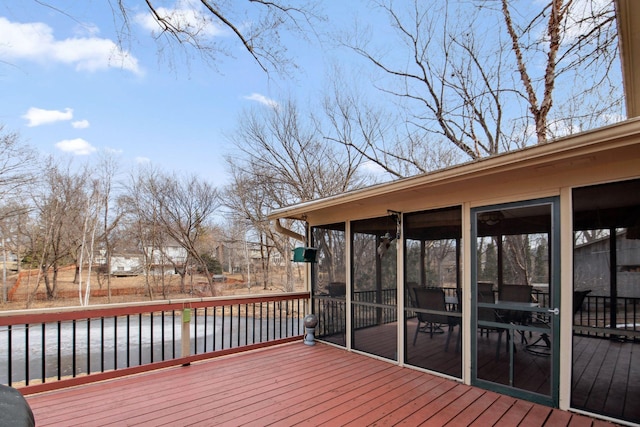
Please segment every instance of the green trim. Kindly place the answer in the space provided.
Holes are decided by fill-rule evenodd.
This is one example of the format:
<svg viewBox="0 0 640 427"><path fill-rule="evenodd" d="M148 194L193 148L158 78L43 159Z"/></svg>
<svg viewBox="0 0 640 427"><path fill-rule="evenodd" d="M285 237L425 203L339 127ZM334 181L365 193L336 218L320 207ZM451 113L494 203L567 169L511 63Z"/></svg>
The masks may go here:
<svg viewBox="0 0 640 427"><path fill-rule="evenodd" d="M551 255L550 260L549 307L560 307L560 197L552 197L472 208L470 213L471 229L471 266L471 331L477 331L478 327L477 311L479 304L477 300L477 284L478 280L477 261L477 246L478 234L477 223L479 214L488 211L517 208L539 205L550 205L551 211L551 234L549 244ZM530 401L555 407L559 406L559 371L560 359L559 355L560 341L560 315L552 316L551 326L552 346L550 381L550 395L545 395L478 378L477 342L478 338L477 332L472 334L471 341L471 384L489 390ZM518 327L519 330L538 330L532 327ZM491 322L481 322L486 324L490 326ZM508 327L508 330L517 329ZM537 311L532 309L527 311ZM513 363L511 358L509 363Z"/></svg>

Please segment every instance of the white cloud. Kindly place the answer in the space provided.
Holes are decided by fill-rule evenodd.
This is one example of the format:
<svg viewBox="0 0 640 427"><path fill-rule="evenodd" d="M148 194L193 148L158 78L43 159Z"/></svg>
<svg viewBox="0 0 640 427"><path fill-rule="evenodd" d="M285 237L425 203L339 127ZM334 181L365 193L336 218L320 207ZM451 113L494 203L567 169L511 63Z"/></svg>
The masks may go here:
<svg viewBox="0 0 640 427"><path fill-rule="evenodd" d="M73 116L73 111L71 108L67 108L63 111L55 110L48 110L32 107L21 117L29 121L28 122L27 127L34 127L46 124L54 123L60 121L64 121L71 120Z"/></svg>
<svg viewBox="0 0 640 427"><path fill-rule="evenodd" d="M75 155L88 155L98 150L90 144L85 140L81 138L77 138L70 140L63 140L55 144L56 147L62 151L74 154Z"/></svg>
<svg viewBox="0 0 640 427"><path fill-rule="evenodd" d="M258 102L270 107L274 108L278 108L278 103L276 101L265 96L257 93L252 93L251 95L243 97L245 98L245 99Z"/></svg>
<svg viewBox="0 0 640 427"><path fill-rule="evenodd" d="M78 120L80 121L75 121L71 123L72 127L76 129L84 129L89 127L90 125L89 121L87 120Z"/></svg>
<svg viewBox="0 0 640 427"><path fill-rule="evenodd" d="M60 40L55 39L52 28L43 23L14 23L0 16L0 55L4 60L11 59L20 59L42 63L55 62L70 65L75 65L76 70L93 71L103 70L108 68L119 67L137 74L143 74L138 64L138 60L111 40L97 37L77 37Z"/></svg>
<svg viewBox="0 0 640 427"><path fill-rule="evenodd" d="M119 155L123 154L123 150L121 149L112 148L108 147L106 147L102 150L106 153L115 155Z"/></svg>
<svg viewBox="0 0 640 427"><path fill-rule="evenodd" d="M593 31L595 27L597 20L592 17L592 11L595 10L599 11L607 8L614 9L613 3L609 0L577 0L572 3L566 22L565 37L568 37L569 41L575 41L580 37Z"/></svg>
<svg viewBox="0 0 640 427"><path fill-rule="evenodd" d="M196 34L200 37L212 37L224 34L223 29L216 25L211 18L211 14L203 8L199 1L187 0L178 0L173 7L169 8L163 7L156 8L157 14L162 18L167 20L176 28L180 31L184 31L192 34ZM148 12L135 15L135 21L141 26L154 34L159 34L162 30L155 16Z"/></svg>
<svg viewBox="0 0 640 427"><path fill-rule="evenodd" d="M385 169L383 167L372 161L364 161L360 166L360 167L365 173L369 174L380 175L386 173Z"/></svg>
<svg viewBox="0 0 640 427"><path fill-rule="evenodd" d="M151 162L151 159L146 157L145 157L140 156L135 158L135 162L138 164L146 164Z"/></svg>

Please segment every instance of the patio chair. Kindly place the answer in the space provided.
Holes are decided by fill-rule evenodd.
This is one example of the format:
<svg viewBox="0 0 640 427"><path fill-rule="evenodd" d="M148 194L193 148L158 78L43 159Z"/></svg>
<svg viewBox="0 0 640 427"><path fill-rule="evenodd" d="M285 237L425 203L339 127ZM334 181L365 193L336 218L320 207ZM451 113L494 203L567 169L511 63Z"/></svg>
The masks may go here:
<svg viewBox="0 0 640 427"><path fill-rule="evenodd" d="M444 351L448 351L449 343L454 327L460 324L460 319L456 317L443 314L427 313L417 312L418 324L414 336L413 345L415 346L419 332L428 332L432 339L434 333L440 325L448 325L448 333ZM442 312L446 312L445 295L443 290L439 288L417 288L413 288L417 308Z"/></svg>
<svg viewBox="0 0 640 427"><path fill-rule="evenodd" d="M420 288L420 285L416 282L406 282L406 294L408 299L407 301L410 307L417 307L417 304L415 300L415 294L414 289L416 288Z"/></svg>
<svg viewBox="0 0 640 427"><path fill-rule="evenodd" d="M585 290L583 291L574 291L573 294L573 314L574 316L579 312L582 310L582 306L586 297L591 291L592 290Z"/></svg>
<svg viewBox="0 0 640 427"><path fill-rule="evenodd" d="M495 295L493 291L493 283L487 282L478 282L477 287L478 285L478 302L485 303L495 304ZM496 321L495 314L495 310L488 308L478 308L478 320L489 321L493 322ZM479 327L481 336L485 333L488 335L490 328Z"/></svg>
<svg viewBox="0 0 640 427"><path fill-rule="evenodd" d="M527 303L532 303L532 295L531 293L532 287L527 285L507 284L502 284L500 291L500 301ZM519 323L525 325L529 323L531 318L531 313L529 312L513 310L504 310L501 313L505 322Z"/></svg>
<svg viewBox="0 0 640 427"><path fill-rule="evenodd" d="M346 293L346 283L342 282L330 282L328 288L330 297L338 297L340 298L345 297Z"/></svg>
<svg viewBox="0 0 640 427"><path fill-rule="evenodd" d="M478 282L478 302L483 303L495 304L496 302L492 283L488 283ZM479 307L477 316L478 321L482 321L504 323L504 318L493 308ZM489 331L494 331L498 333L498 339L496 347L496 360L498 360L500 355L500 350L502 339L502 335L506 330L505 328L480 326L481 337L484 330L488 336ZM507 333L506 348L508 352L510 341Z"/></svg>
<svg viewBox="0 0 640 427"><path fill-rule="evenodd" d="M551 354L551 344L549 335L546 333L542 333L538 339L531 344L527 346L527 350L532 353L537 355L548 356ZM584 291L573 291L573 315L575 316L578 312L582 310L582 306L586 297L592 290L586 290ZM539 343L542 341L542 344Z"/></svg>

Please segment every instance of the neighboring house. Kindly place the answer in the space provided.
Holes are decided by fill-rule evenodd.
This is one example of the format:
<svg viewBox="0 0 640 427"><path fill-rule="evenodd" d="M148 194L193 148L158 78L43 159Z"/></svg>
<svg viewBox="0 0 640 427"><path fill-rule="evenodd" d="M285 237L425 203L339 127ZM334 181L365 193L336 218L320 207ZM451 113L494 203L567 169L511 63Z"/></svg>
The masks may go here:
<svg viewBox="0 0 640 427"><path fill-rule="evenodd" d="M576 246L574 253L574 269L576 273L574 280L575 288L581 290L590 290L592 296L609 294L609 277L611 273L610 252L611 241L610 235L596 240ZM628 232L629 228L617 233L616 240L616 292L618 297L640 298L640 240L637 235Z"/></svg>
<svg viewBox="0 0 640 427"><path fill-rule="evenodd" d="M177 268L183 268L187 259L187 250L177 245L168 245L161 248L145 247L144 251L147 257L140 253L129 252L125 253L116 253L111 256L110 274L117 276L127 276L144 274L149 271L153 274L175 274ZM103 250L96 258L95 263L101 265L106 265L106 261ZM145 262L151 263L145 267Z"/></svg>
<svg viewBox="0 0 640 427"><path fill-rule="evenodd" d="M247 251L251 264L258 264L263 256L258 243L248 242L246 250L243 242L237 242L233 244L220 243L214 250L214 256L220 261L224 271L231 273L239 273L246 270L247 266L246 260L247 256ZM278 251L274 249L269 253L270 265L280 267L285 265L284 259Z"/></svg>
<svg viewBox="0 0 640 427"><path fill-rule="evenodd" d="M140 254L116 254L111 257L111 269L110 274L114 276L129 276L143 274L144 270L143 256Z"/></svg>
<svg viewBox="0 0 640 427"><path fill-rule="evenodd" d="M160 248L156 248L151 246L147 246L143 249L146 255L151 264L150 267L151 274L165 274L176 273L176 269L184 268L184 266L187 260L187 250L176 244L168 244Z"/></svg>

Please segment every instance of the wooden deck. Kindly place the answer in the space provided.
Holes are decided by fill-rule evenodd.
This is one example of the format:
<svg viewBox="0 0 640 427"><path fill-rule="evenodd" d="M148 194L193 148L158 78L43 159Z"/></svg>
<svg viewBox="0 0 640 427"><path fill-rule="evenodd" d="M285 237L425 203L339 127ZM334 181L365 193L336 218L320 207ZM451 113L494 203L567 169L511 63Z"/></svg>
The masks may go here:
<svg viewBox="0 0 640 427"><path fill-rule="evenodd" d="M155 426L214 425L285 426L296 425L361 426L365 425L506 426L604 426L610 423L508 397L372 358L352 353L324 344L309 346L297 342L290 344L234 355L174 368L62 390L27 396L39 426L151 425Z"/></svg>
<svg viewBox="0 0 640 427"><path fill-rule="evenodd" d="M584 337L574 337L574 349L572 371L572 407L595 413L605 414L612 417L629 420L636 423L640 422L640 408L638 396L640 395L640 353L638 349L638 343L605 339Z"/></svg>

